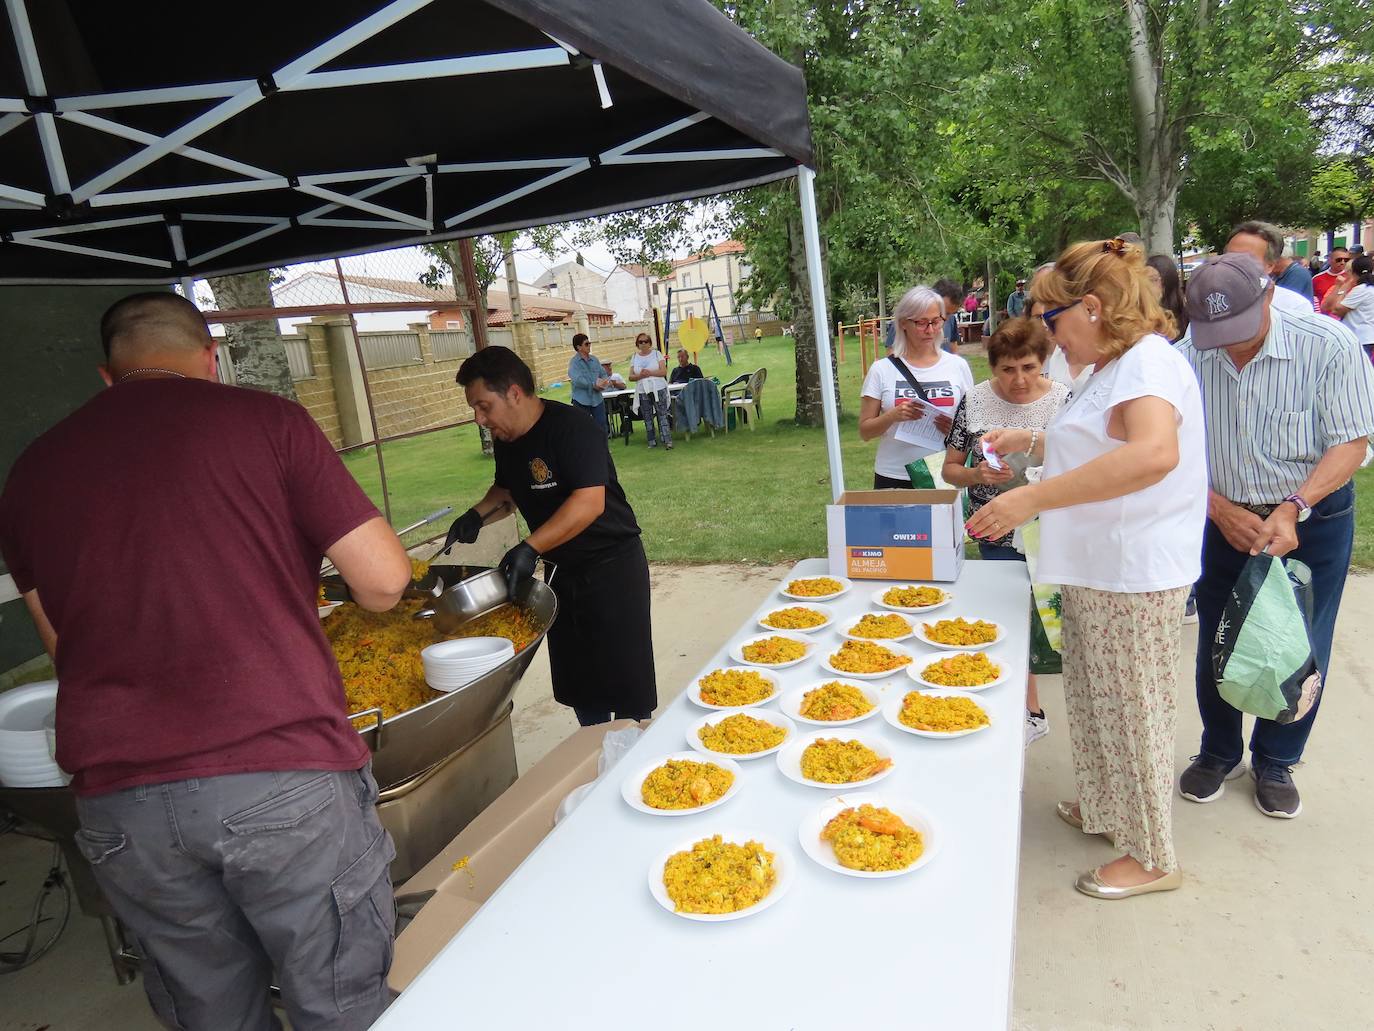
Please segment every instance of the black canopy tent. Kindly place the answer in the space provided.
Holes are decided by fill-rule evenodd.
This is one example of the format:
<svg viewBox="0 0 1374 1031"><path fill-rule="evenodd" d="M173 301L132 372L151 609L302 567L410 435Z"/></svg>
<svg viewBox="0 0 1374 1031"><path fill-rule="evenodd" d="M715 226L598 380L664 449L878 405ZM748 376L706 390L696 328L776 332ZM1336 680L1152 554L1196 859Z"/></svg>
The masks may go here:
<svg viewBox="0 0 1374 1031"><path fill-rule="evenodd" d="M741 31L706 0L303 0L287 4L241 0L230 7L103 3L98 0L6 0L8 38L0 53L0 285L71 282L160 284L532 226L734 190L799 173L821 368L831 365L811 174L811 149L803 75ZM823 377L832 488L843 490L832 387Z"/></svg>

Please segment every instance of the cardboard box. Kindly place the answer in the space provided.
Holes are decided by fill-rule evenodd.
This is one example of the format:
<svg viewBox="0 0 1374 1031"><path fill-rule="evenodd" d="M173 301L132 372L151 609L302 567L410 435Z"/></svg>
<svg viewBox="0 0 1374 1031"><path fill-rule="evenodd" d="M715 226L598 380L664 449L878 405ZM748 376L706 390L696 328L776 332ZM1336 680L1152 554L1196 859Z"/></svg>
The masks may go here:
<svg viewBox="0 0 1374 1031"><path fill-rule="evenodd" d="M963 566L965 534L961 491L955 489L933 490L911 490L846 491L834 505L827 506L828 555L830 575L862 579L954 582Z"/></svg>
<svg viewBox="0 0 1374 1031"><path fill-rule="evenodd" d="M570 735L466 826L438 855L395 891L399 899L418 892L435 892L397 939L388 983L397 993L405 989L551 831L555 810L570 791L595 779L605 733L636 724L632 720L621 720L579 730ZM454 871L452 864L467 856L466 868Z"/></svg>

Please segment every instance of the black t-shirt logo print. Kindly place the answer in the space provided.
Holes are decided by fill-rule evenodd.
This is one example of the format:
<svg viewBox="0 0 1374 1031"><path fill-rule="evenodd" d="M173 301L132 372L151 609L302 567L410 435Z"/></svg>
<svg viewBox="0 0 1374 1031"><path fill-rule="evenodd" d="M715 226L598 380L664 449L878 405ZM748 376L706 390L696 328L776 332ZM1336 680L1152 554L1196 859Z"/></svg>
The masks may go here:
<svg viewBox="0 0 1374 1031"><path fill-rule="evenodd" d="M552 473L549 467L542 458L535 458L530 463L530 471L534 484L544 484L551 478Z"/></svg>

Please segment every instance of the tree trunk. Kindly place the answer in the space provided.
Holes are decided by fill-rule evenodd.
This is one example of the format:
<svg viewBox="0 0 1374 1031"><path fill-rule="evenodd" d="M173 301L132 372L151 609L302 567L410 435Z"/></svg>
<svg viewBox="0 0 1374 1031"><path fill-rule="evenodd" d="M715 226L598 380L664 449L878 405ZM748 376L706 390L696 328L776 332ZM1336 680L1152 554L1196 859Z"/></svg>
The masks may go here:
<svg viewBox="0 0 1374 1031"><path fill-rule="evenodd" d="M824 420L821 393L820 369L800 210L788 215L787 227L789 247L788 276L790 297L792 305L797 393L795 420L801 426L823 426ZM842 410L842 400L837 387L838 379L835 364L835 352L832 347L830 375L835 386L837 418Z"/></svg>
<svg viewBox="0 0 1374 1031"><path fill-rule="evenodd" d="M225 340L233 364L236 381L238 385L271 392L294 401L298 400L283 343L275 319L225 323ZM242 309L273 307L269 270L208 279L220 311L227 312Z"/></svg>
<svg viewBox="0 0 1374 1031"><path fill-rule="evenodd" d="M1129 86L1137 145L1137 172L1133 200L1140 222L1142 239L1146 253L1170 255L1173 249L1175 214L1179 182L1178 157L1182 126L1171 124L1170 113L1164 102L1162 84L1163 62L1157 50L1157 42L1151 34L1151 12L1147 0L1126 0L1129 29Z"/></svg>
<svg viewBox="0 0 1374 1031"><path fill-rule="evenodd" d="M472 298L463 269L462 257L459 251L460 243L455 242L448 245L449 260L456 299L462 302L473 302L478 306L474 309L466 310L470 320L468 328L476 348L485 343L485 321L486 315L485 298ZM480 452L485 457L494 457L493 439L488 428L478 426ZM479 319L484 323L480 329L477 324Z"/></svg>

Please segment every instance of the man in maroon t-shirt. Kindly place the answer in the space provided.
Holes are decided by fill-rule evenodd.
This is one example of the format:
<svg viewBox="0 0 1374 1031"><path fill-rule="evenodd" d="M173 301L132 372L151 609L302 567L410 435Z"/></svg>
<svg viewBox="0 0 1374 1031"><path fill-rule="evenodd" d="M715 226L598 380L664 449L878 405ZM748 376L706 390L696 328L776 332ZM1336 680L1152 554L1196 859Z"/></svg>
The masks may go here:
<svg viewBox="0 0 1374 1031"><path fill-rule="evenodd" d="M139 943L149 1001L168 1027L226 1028L273 1027L267 991L274 968L294 1028L364 1029L385 1006L393 909L388 864L395 850L378 820L368 750L348 721L341 678L315 609L321 558L330 557L363 607L381 612L395 604L411 575L404 549L303 408L278 396L218 384L216 344L195 306L172 293L139 294L114 304L101 321L105 390L34 442L14 464L0 500L0 548L58 671L57 762L73 776L81 826L76 840L115 912Z"/></svg>

